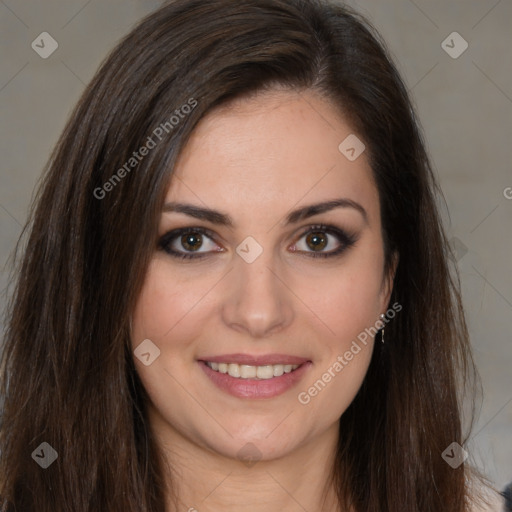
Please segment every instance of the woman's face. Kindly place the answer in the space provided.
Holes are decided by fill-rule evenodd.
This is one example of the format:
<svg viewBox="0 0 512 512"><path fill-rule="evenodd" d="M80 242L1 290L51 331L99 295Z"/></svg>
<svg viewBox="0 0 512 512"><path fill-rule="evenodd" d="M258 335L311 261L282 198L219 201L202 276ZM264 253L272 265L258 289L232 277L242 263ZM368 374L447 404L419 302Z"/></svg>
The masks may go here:
<svg viewBox="0 0 512 512"><path fill-rule="evenodd" d="M350 127L328 102L311 92L298 93L280 90L241 100L210 113L201 121L181 156L173 176L159 224L160 249L154 254L132 319L132 340L137 370L150 399L149 410L152 424L163 438L179 439L231 458L249 456L266 459L278 458L335 430L339 419L353 400L367 372L374 340L365 333L387 309L391 288L385 273L378 194L365 152Z"/></svg>

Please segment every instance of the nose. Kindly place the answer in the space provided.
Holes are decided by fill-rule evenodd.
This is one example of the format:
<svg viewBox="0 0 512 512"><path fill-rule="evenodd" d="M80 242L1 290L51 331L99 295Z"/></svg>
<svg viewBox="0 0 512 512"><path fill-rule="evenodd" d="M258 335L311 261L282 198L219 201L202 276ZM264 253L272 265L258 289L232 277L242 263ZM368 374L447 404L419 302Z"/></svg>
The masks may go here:
<svg viewBox="0 0 512 512"><path fill-rule="evenodd" d="M227 276L226 294L222 310L222 319L227 326L240 332L245 332L253 338L264 338L283 330L293 322L294 312L292 300L293 296L287 286L285 281L273 262L271 256L265 252L252 263L248 263L241 258L237 257L234 263L234 268Z"/></svg>

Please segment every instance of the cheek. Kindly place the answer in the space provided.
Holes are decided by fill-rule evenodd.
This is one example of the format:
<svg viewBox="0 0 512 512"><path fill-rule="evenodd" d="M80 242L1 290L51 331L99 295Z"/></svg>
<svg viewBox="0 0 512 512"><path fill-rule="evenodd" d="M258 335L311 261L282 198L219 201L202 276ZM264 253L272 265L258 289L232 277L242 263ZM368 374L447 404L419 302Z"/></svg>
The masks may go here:
<svg viewBox="0 0 512 512"><path fill-rule="evenodd" d="M292 287L296 290L298 296L308 298L303 301L317 316L323 326L329 345L335 346L337 350L341 350L367 328L374 326L382 311L383 303L382 283L383 277L383 252L378 240L373 240L369 238L355 250L339 263L328 270L315 270L315 272L296 272Z"/></svg>
<svg viewBox="0 0 512 512"><path fill-rule="evenodd" d="M375 299L375 286L361 286L361 282L353 280L352 284L343 283L342 290L329 294L332 300L324 300L323 307L319 309L319 315L329 328L330 334L319 337L318 341L321 346L318 351L321 357L314 366L310 379L298 391L297 400L312 417L321 417L324 425L338 420L353 401L365 378L372 356L375 332L374 328L378 311ZM330 283L334 289L336 283Z"/></svg>
<svg viewBox="0 0 512 512"><path fill-rule="evenodd" d="M324 415L326 419L334 420L340 417L354 399L366 375L372 354L376 323L382 310L382 284L383 252L378 241L367 240L364 249L350 256L334 270L326 275L316 275L314 281L316 285L311 287L311 276L301 276L301 293L305 293L309 289L309 304L325 327L318 337L321 347L322 357L315 366L310 380L299 391L298 402L309 409L312 415Z"/></svg>
<svg viewBox="0 0 512 512"><path fill-rule="evenodd" d="M170 338L178 342L184 337L176 336L182 326L187 324L187 330L191 336L196 323L189 321L199 309L201 304L205 303L204 299L208 291L213 286L214 281L206 276L201 279L187 280L177 272L170 272L169 267L162 258L155 258L150 265L147 274L144 285L136 306L132 320L132 335L133 343L146 338L157 340L161 344Z"/></svg>
<svg viewBox="0 0 512 512"><path fill-rule="evenodd" d="M194 357L194 341L200 337L203 330L202 325L197 316L205 306L207 293L214 283L210 283L210 278L193 280L183 278L183 272L172 271L164 258L156 256L149 266L144 284L132 317L132 329L131 338L133 351L145 340L149 339L158 347L159 355L148 365L142 364L135 358L137 372L156 411L175 427L186 427L180 414L187 411L200 416L201 410L196 410L187 390L188 383L195 380L194 367L190 363Z"/></svg>
<svg viewBox="0 0 512 512"><path fill-rule="evenodd" d="M329 424L338 420L352 403L365 378L370 363L372 352L370 344L366 345L357 342L349 348L338 353L325 364L320 365L316 368L309 382L297 393L297 402L313 417L322 418L322 424Z"/></svg>

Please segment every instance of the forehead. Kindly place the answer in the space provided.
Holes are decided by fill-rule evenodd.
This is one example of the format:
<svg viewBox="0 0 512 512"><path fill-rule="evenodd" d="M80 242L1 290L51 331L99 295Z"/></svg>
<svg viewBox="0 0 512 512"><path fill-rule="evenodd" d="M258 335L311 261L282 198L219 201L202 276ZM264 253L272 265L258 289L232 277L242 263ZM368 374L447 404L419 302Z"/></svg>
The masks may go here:
<svg viewBox="0 0 512 512"><path fill-rule="evenodd" d="M166 199L172 201L203 203L212 208L229 209L248 216L258 211L259 218L274 217L277 212L285 212L293 206L342 197L346 197L367 203L369 211L379 200L368 161L364 152L352 162L340 150L338 146L354 132L337 110L328 102L312 92L297 92L280 90L263 93L249 98L242 98L214 110L204 117L194 131L178 160ZM370 217L377 212L368 211Z"/></svg>

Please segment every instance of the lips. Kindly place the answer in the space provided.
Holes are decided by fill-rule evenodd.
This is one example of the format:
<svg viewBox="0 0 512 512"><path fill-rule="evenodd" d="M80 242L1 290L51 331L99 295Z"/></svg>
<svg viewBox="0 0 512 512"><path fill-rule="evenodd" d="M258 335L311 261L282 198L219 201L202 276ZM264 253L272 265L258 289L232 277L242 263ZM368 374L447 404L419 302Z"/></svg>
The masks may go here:
<svg viewBox="0 0 512 512"><path fill-rule="evenodd" d="M309 361L307 358L289 355L281 354L255 355L237 353L233 354L228 354L217 356L207 356L199 358L199 361L206 362L234 364L256 366L279 365L300 365Z"/></svg>
<svg viewBox="0 0 512 512"><path fill-rule="evenodd" d="M236 363L223 363L207 362L206 365L213 370L224 374L228 373L231 377L247 379L252 379L256 378L261 379L268 379L280 376L284 373L289 373L297 369L301 365L281 365L283 364L273 365L256 366L246 365L240 365Z"/></svg>
<svg viewBox="0 0 512 512"><path fill-rule="evenodd" d="M255 399L272 398L282 394L297 384L309 370L313 363L308 359L295 356L280 354L272 354L259 356L244 354L228 354L220 356L207 356L198 360L199 366L213 384L222 391L239 398L250 398ZM263 368L267 373L271 367L277 371L273 376L268 373L257 375L253 378L250 373L245 373L243 379L241 375L235 376L218 371L220 366L243 367L242 372L257 369L259 373Z"/></svg>

